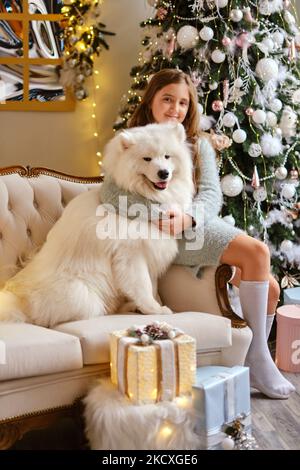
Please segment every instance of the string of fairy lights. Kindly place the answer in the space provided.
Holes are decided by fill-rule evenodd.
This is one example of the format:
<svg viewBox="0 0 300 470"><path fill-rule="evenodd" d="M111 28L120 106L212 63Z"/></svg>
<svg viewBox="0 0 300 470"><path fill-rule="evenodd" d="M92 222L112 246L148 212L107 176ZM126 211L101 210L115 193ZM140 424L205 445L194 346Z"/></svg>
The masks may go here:
<svg viewBox="0 0 300 470"><path fill-rule="evenodd" d="M64 86L71 88L76 99L80 101L84 100L90 95L85 85L85 80L92 75L93 80L92 87L92 95L91 118L93 123L92 128L93 137L96 141L95 146L95 152L100 173L102 176L102 155L100 150L99 127L99 122L97 113L98 93L100 89L99 76L99 71L96 67L95 60L102 50L110 48L109 47L104 36L111 36L116 34L106 30L104 24L100 22L101 10L104 0L71 0L64 4L61 11L65 18L63 25L62 33L64 42L64 61L60 72L61 80Z"/></svg>

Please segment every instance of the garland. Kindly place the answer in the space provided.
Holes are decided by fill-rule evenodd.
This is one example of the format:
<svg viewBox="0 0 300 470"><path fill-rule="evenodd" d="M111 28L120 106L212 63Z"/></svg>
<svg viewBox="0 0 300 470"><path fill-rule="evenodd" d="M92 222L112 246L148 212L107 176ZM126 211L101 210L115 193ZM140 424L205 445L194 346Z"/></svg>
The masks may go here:
<svg viewBox="0 0 300 470"><path fill-rule="evenodd" d="M99 21L101 10L102 0L71 0L69 4L65 5L62 9L62 13L65 18L63 21L63 28L61 32L64 42L64 47L63 66L59 68L60 81L64 87L70 87L73 91L75 96L78 100L82 100L86 98L88 94L85 84L86 79L93 74L95 56L99 56L103 48L109 49L105 36L111 36L116 34L105 30L106 26Z"/></svg>

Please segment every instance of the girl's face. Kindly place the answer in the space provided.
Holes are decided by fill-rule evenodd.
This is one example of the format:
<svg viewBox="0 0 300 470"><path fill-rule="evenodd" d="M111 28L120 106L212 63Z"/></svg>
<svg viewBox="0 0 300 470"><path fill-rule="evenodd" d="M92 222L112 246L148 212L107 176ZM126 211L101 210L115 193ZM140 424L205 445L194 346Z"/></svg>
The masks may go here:
<svg viewBox="0 0 300 470"><path fill-rule="evenodd" d="M181 123L183 122L188 112L190 99L188 86L184 83L177 84L173 84L167 85L157 92L152 100L151 109L153 117L156 123L161 123L171 121Z"/></svg>

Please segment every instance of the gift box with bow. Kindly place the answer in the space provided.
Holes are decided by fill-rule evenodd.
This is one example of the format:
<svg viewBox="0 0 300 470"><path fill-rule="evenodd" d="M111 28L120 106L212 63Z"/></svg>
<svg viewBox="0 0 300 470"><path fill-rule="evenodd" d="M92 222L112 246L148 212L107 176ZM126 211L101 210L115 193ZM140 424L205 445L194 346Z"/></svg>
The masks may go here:
<svg viewBox="0 0 300 470"><path fill-rule="evenodd" d="M192 398L193 413L195 414L195 432L199 435L200 441L200 448L207 449L216 449L221 448L222 442L226 437L225 430L227 424L239 418L243 427L246 431L250 432L251 428L249 371L248 367L236 366L231 368L219 366L208 366L198 368L196 374L196 381L193 387Z"/></svg>
<svg viewBox="0 0 300 470"><path fill-rule="evenodd" d="M120 391L125 394L136 404L146 404L172 400L177 396L191 393L192 387L195 380L196 364L196 343L195 339L164 323L156 322L148 326L133 327L128 330L116 331L110 334L111 366L111 379L113 384L117 385Z"/></svg>
<svg viewBox="0 0 300 470"><path fill-rule="evenodd" d="M294 305L300 305L300 287L295 287L293 288L289 288L284 290L284 304L287 305L293 304Z"/></svg>

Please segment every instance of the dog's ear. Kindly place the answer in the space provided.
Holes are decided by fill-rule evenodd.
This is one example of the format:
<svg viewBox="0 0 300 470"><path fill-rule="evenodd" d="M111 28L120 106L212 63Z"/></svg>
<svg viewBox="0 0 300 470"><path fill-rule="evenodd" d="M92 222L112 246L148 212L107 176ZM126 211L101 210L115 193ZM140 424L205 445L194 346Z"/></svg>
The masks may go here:
<svg viewBox="0 0 300 470"><path fill-rule="evenodd" d="M176 123L178 124L175 124L173 129L174 129L175 134L180 142L185 142L186 138L186 134L184 126L180 123Z"/></svg>
<svg viewBox="0 0 300 470"><path fill-rule="evenodd" d="M121 145L123 150L126 150L132 146L135 142L132 134L129 132L125 130L120 133L120 139Z"/></svg>

